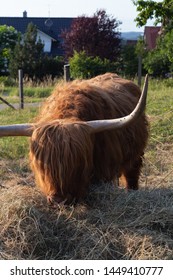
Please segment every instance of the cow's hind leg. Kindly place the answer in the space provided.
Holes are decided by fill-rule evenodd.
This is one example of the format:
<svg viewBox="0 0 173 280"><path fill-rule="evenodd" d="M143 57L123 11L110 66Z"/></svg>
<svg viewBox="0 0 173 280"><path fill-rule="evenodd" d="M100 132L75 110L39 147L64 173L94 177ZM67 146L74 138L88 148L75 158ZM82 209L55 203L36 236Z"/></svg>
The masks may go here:
<svg viewBox="0 0 173 280"><path fill-rule="evenodd" d="M139 178L142 166L142 158L140 157L139 159L132 163L126 166L123 171L123 178L122 180L125 186L128 190L137 190L139 186Z"/></svg>

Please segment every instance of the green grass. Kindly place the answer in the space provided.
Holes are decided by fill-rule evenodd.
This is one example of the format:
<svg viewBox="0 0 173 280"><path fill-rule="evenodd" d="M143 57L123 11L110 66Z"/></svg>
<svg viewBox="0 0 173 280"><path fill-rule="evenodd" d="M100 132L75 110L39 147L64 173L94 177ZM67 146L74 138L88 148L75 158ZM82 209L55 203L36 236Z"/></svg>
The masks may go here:
<svg viewBox="0 0 173 280"><path fill-rule="evenodd" d="M0 98L1 97L6 100L6 101L12 105L15 104L19 104L20 102L20 100L18 96L1 96L0 94ZM26 103L37 103L41 102L46 98L32 97L24 96L24 107ZM4 102L0 100L0 104L4 104Z"/></svg>
<svg viewBox="0 0 173 280"><path fill-rule="evenodd" d="M173 139L173 126L172 122L173 116L173 92L172 87L168 86L169 84L167 80L163 81L151 80L149 86L147 105L146 111L149 116L151 128L150 141L151 144L154 145L158 143L168 143L172 141Z"/></svg>
<svg viewBox="0 0 173 280"><path fill-rule="evenodd" d="M38 102L40 98L44 98L49 96L53 89L54 88L50 86L48 87L24 87L24 91L23 89L24 95L24 102ZM6 87L2 89L0 89L0 96L6 100L10 103L15 103L19 102L19 89L16 87ZM0 104L3 103L0 99Z"/></svg>
<svg viewBox="0 0 173 280"><path fill-rule="evenodd" d="M5 138L0 138L0 159L17 159L15 160L28 156L29 146L29 142L27 137L3 137ZM26 108L28 109L20 110L11 110L13 109L0 110L0 125L10 124L31 122L34 117L36 116L38 109L39 108Z"/></svg>
<svg viewBox="0 0 173 280"><path fill-rule="evenodd" d="M28 156L29 146L28 142L28 138L24 137L8 137L4 138L0 138L0 159L18 159L23 158ZM8 105L6 110L0 110L0 125L6 124L21 123L30 122L34 118L37 113L38 109L34 108L27 109L21 110L16 110L8 109ZM39 86L24 86L24 108L26 103L30 103L41 102L45 99L45 97L49 96L53 88L52 86L45 87L43 85ZM20 102L19 97L19 91L18 87L13 87L7 86L9 87L0 87L0 96L4 99L11 104L16 104ZM3 101L0 100L0 104L4 104Z"/></svg>
<svg viewBox="0 0 173 280"><path fill-rule="evenodd" d="M12 109L0 110L0 123L1 125L5 124L22 123L28 122L32 121L33 118L36 114L38 110L38 108L27 108L23 110L14 110Z"/></svg>

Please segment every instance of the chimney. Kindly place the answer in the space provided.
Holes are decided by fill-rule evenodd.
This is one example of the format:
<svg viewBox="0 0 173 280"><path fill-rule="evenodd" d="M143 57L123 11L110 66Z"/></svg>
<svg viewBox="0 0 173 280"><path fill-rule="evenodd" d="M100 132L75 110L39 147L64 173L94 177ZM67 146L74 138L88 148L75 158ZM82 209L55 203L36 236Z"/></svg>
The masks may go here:
<svg viewBox="0 0 173 280"><path fill-rule="evenodd" d="M23 14L23 18L26 18L27 16L27 11L24 11Z"/></svg>

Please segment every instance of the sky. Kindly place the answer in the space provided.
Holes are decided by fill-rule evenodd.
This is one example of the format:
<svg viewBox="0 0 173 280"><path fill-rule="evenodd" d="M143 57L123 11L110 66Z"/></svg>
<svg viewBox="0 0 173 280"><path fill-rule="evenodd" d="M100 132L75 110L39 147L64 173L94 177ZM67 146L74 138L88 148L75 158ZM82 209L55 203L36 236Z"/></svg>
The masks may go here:
<svg viewBox="0 0 173 280"><path fill-rule="evenodd" d="M132 0L65 0L5 0L0 0L0 17L23 17L23 11L27 11L28 18L29 17L75 17L83 15L92 16L97 10L101 9L105 9L108 15L112 16L123 23L119 27L119 32L138 31L143 32L143 28L137 28L134 20L137 15L136 8L132 2ZM150 21L148 25L151 25Z"/></svg>

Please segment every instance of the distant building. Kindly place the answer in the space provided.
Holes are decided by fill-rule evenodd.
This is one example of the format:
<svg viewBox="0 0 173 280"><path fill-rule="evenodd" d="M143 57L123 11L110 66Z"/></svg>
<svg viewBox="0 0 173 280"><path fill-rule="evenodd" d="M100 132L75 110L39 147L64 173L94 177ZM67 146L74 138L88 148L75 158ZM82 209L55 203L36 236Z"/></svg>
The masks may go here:
<svg viewBox="0 0 173 280"><path fill-rule="evenodd" d="M27 17L27 13L25 10L23 13L23 17L0 17L0 25L2 25L13 26L15 29L23 34L26 32L27 27L29 23L32 23L37 26L37 36L38 40L40 38L44 45L44 52L49 54L53 56L64 55L64 51L62 45L62 41L61 34L63 30L67 30L70 29L71 24L74 18L49 18L43 17L45 18L39 17Z"/></svg>
<svg viewBox="0 0 173 280"><path fill-rule="evenodd" d="M146 26L144 30L144 40L146 44L147 49L150 50L154 49L156 47L157 39L158 38L161 27L151 26Z"/></svg>
<svg viewBox="0 0 173 280"><path fill-rule="evenodd" d="M139 38L143 37L143 32L138 32L132 31L130 32L123 32L121 33L122 45L135 46L137 43L139 39Z"/></svg>

